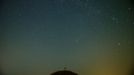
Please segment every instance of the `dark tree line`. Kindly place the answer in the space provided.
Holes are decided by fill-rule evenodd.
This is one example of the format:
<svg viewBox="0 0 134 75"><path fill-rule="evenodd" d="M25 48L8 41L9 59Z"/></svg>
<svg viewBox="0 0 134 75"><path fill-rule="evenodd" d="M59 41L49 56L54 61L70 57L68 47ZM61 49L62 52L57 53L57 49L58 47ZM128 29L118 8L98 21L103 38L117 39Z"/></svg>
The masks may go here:
<svg viewBox="0 0 134 75"><path fill-rule="evenodd" d="M134 66L131 70L130 75L134 75Z"/></svg>

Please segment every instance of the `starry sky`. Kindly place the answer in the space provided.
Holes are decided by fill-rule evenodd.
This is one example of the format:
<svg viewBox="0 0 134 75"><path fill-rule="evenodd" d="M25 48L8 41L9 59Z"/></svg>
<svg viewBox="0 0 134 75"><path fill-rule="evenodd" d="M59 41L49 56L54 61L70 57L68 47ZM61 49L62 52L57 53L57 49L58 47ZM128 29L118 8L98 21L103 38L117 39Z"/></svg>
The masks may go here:
<svg viewBox="0 0 134 75"><path fill-rule="evenodd" d="M134 25L134 0L0 0L0 59L0 69L3 75L49 75L53 72L59 70L63 70L64 67L67 67L68 70L72 70L80 75L129 75L130 70L133 63L134 55Z"/></svg>

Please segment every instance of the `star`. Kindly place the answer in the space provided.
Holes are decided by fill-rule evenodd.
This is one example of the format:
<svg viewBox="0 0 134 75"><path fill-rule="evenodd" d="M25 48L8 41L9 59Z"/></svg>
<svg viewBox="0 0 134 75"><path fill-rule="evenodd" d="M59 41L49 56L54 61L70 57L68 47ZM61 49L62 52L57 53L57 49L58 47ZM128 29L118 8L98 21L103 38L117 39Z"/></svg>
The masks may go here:
<svg viewBox="0 0 134 75"><path fill-rule="evenodd" d="M81 40L77 39L75 41L76 43L80 43L78 42Z"/></svg>
<svg viewBox="0 0 134 75"><path fill-rule="evenodd" d="M23 15L20 13L17 15L21 17Z"/></svg>
<svg viewBox="0 0 134 75"><path fill-rule="evenodd" d="M132 8L128 8L129 12Z"/></svg>
<svg viewBox="0 0 134 75"><path fill-rule="evenodd" d="M112 17L113 22L118 23L119 23L118 20L118 18L114 17Z"/></svg>
<svg viewBox="0 0 134 75"><path fill-rule="evenodd" d="M77 38L75 41L75 43L79 43L80 42L80 38Z"/></svg>
<svg viewBox="0 0 134 75"><path fill-rule="evenodd" d="M122 44L120 42L116 44L119 46Z"/></svg>
<svg viewBox="0 0 134 75"><path fill-rule="evenodd" d="M114 21L117 20L116 17L112 17L113 22Z"/></svg>
<svg viewBox="0 0 134 75"><path fill-rule="evenodd" d="M98 15L99 14L101 13L101 10L98 10L96 11Z"/></svg>

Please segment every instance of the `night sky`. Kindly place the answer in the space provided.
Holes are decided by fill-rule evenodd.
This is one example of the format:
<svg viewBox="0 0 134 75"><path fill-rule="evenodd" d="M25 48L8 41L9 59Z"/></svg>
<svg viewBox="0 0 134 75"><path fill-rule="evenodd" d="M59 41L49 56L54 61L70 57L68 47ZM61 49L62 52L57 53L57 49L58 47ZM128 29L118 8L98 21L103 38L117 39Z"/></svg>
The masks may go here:
<svg viewBox="0 0 134 75"><path fill-rule="evenodd" d="M68 70L72 70L80 75L129 75L130 70L132 67L134 56L134 1L132 0L0 0L0 59L0 69L3 75L48 75L58 70L63 70L64 67L67 67Z"/></svg>

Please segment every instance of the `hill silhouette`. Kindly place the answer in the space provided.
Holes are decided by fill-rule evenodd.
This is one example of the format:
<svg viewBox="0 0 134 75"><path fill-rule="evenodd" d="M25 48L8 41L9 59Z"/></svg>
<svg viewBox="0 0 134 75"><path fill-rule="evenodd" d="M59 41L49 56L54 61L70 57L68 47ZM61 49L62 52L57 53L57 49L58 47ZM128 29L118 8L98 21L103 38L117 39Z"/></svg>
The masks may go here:
<svg viewBox="0 0 134 75"><path fill-rule="evenodd" d="M62 71L57 71L51 74L52 75L79 75L77 73L67 70L60 70Z"/></svg>

